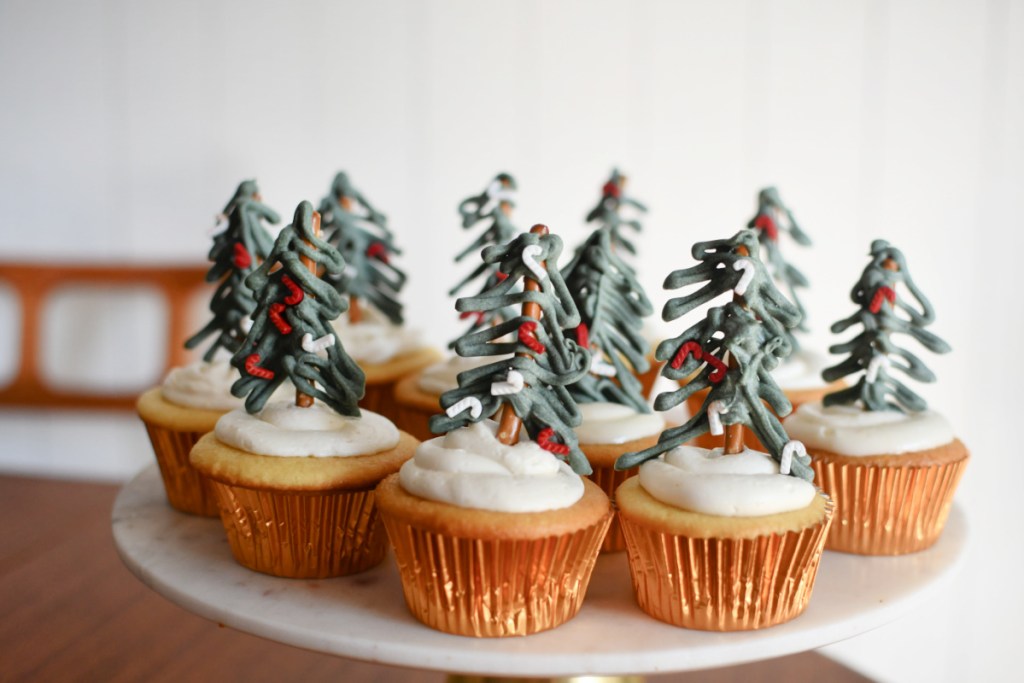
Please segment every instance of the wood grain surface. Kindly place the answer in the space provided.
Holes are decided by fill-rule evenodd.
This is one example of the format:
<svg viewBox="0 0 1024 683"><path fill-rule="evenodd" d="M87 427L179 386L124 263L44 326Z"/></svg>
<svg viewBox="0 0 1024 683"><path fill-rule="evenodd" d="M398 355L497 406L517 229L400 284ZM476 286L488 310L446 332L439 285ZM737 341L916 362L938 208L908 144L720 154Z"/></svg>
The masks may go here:
<svg viewBox="0 0 1024 683"><path fill-rule="evenodd" d="M109 516L117 486L0 476L0 665L1 681L281 681L369 683L391 682L442 683L444 674L373 665L298 649L225 628L183 610L147 588L123 566L112 544ZM648 677L649 682L664 682L755 683L784 680L790 683L801 681L860 682L869 680L813 651L763 662L708 671Z"/></svg>

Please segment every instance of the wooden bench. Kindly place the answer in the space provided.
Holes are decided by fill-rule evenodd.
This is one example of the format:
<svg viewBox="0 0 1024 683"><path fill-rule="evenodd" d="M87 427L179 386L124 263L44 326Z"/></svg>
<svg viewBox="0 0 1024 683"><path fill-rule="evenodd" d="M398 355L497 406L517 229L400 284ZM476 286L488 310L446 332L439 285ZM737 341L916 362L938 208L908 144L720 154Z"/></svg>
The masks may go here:
<svg viewBox="0 0 1024 683"><path fill-rule="evenodd" d="M0 405L12 406L60 408L132 408L138 392L113 394L85 389L63 389L50 386L41 375L39 350L43 312L54 294L73 290L80 285L111 288L145 287L158 292L166 301L168 342L160 376L140 379L143 388L156 383L169 368L186 362L190 354L181 346L191 332L188 312L196 290L205 285L206 265L61 264L0 261L0 287L6 286L13 292L20 316L19 334L16 338L18 361L13 381L0 388Z"/></svg>

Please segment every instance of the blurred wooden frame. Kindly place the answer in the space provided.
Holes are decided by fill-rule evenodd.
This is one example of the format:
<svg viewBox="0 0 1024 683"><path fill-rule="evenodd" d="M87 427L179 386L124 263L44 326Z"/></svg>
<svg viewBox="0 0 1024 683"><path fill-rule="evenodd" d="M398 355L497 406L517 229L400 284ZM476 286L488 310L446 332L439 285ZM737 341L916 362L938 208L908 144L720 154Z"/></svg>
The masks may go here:
<svg viewBox="0 0 1024 683"><path fill-rule="evenodd" d="M20 334L16 339L18 359L17 369L12 382L0 388L0 406L60 408L95 408L128 409L133 407L138 393L114 394L83 390L61 390L49 387L40 374L39 346L41 338L42 314L51 296L57 292L73 290L78 285L115 288L142 286L155 290L166 299L167 307L167 343L164 366L160 376L148 379L151 384L157 382L170 367L184 363L190 354L181 346L188 335L189 309L194 293L203 286L207 265L154 265L100 264L78 265L0 261L0 286L6 285L12 290L19 308Z"/></svg>

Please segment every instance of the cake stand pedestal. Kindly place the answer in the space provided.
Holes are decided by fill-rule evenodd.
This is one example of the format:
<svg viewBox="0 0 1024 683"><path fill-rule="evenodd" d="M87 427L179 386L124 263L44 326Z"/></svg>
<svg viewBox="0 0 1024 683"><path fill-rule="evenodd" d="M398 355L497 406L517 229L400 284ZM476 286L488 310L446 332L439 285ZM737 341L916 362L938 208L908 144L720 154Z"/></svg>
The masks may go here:
<svg viewBox="0 0 1024 683"><path fill-rule="evenodd" d="M790 622L760 631L721 633L682 630L651 619L635 605L625 554L606 555L599 558L583 608L575 619L555 629L526 637L483 639L447 635L422 626L406 609L396 568L390 556L381 566L355 576L323 580L282 579L249 571L233 561L219 520L186 515L169 508L155 464L128 482L115 501L112 517L114 541L125 564L143 583L184 608L221 624L286 644L368 662L478 676L567 677L584 675L627 676L728 666L810 650L869 631L899 617L932 598L950 584L965 554L967 526L963 512L954 505L944 533L934 548L909 556L872 558L825 552L811 601L804 614Z"/></svg>

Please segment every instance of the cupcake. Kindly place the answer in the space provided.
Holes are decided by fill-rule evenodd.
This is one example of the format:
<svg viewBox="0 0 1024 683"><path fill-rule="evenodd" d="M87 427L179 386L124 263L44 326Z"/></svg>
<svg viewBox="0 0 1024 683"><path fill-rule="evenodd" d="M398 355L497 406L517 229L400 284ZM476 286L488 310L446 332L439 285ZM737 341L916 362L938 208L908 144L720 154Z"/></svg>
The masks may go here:
<svg viewBox="0 0 1024 683"><path fill-rule="evenodd" d="M833 353L848 354L846 359L822 372L826 382L856 374L856 385L827 394L822 401L805 404L784 422L787 430L806 444L819 483L836 501L836 521L825 545L828 549L867 555L897 555L919 551L932 546L941 534L969 455L965 445L956 438L949 422L891 373L896 370L917 381L931 382L936 378L920 359L895 343L894 333L908 334L933 353L949 352L947 343L924 328L934 321L934 309L911 278L903 253L882 239L871 244L871 260L850 294L859 311L831 326L837 334L858 323L864 330L851 340L831 347Z"/></svg>
<svg viewBox="0 0 1024 683"><path fill-rule="evenodd" d="M565 281L582 319L574 331L577 343L591 352L591 363L587 373L577 382L569 386L569 392L580 407L582 421L576 431L579 443L593 470L590 476L610 497L625 479L635 474L636 470L620 471L615 469L615 462L623 453L640 450L654 445L665 424L661 416L653 414L646 401L643 387L637 376L648 369L647 353L649 344L641 332L644 318L654 311L632 268L619 256L611 223L605 222L580 245L565 271ZM619 551L625 547L617 522L613 521L602 549L606 551Z"/></svg>
<svg viewBox="0 0 1024 683"><path fill-rule="evenodd" d="M339 250L345 263L344 272L329 277L338 291L347 296L349 305L346 324L338 325L335 332L348 353L362 368L365 374L365 394L360 405L394 420L398 420L398 411L393 399L394 389L400 379L440 360L440 353L420 342L421 334L403 327L403 307L398 297L406 281L406 274L395 265L393 257L401 254L385 217L349 181L347 174L341 172L336 175L330 191L320 204L325 239Z"/></svg>
<svg viewBox="0 0 1024 683"><path fill-rule="evenodd" d="M795 305L800 314L800 322L795 328L785 330L792 352L773 373L773 378L795 409L805 403L821 399L824 394L846 386L841 380L827 384L821 381L821 372L828 363L824 356L801 345L798 333L808 333L805 310L798 296L798 290L808 286L808 279L785 258L780 243L780 235L787 234L799 245L810 246L811 240L796 221L791 210L783 203L776 187L766 187L759 192L757 214L748 222L747 227L756 231L764 265L777 287L786 289L789 301ZM706 396L706 392L690 396L687 404L692 415L700 410ZM747 445L754 449L763 447L750 432L746 432ZM704 447L713 447L713 440L705 435L694 443ZM720 360L711 356L707 361L714 364Z"/></svg>
<svg viewBox="0 0 1024 683"><path fill-rule="evenodd" d="M463 230L473 230L482 223L486 226L470 244L455 256L456 264L471 256L475 267L448 292L451 297L467 290L474 282L478 282L475 292L482 293L495 286L507 276L498 269L499 264L489 264L479 260L480 250L488 246L508 243L518 232L511 221L517 187L513 177L507 173L498 173L481 193L469 196L460 202L458 208ZM398 415L397 422L401 428L421 439L428 439L434 436L429 429L429 418L439 412L439 397L445 392L457 387L457 374L484 364L480 359L455 356L436 363L403 379L396 385L394 398ZM487 311L467 311L460 314L460 319L469 321L470 325L466 335L517 315L514 306ZM454 340L449 346L454 348Z"/></svg>
<svg viewBox="0 0 1024 683"><path fill-rule="evenodd" d="M468 334L456 342L456 352L465 357L516 355L458 375L459 386L440 397L445 413L432 419L432 431L443 435L422 444L400 473L385 480L377 490L377 499L397 563L406 602L413 616L429 627L451 634L481 637L525 635L556 627L579 612L612 513L609 501L596 485L578 476L590 470L571 430L580 416L566 386L578 380L589 367L589 354L564 335L563 328L578 325L579 317L556 266L562 243L542 225L504 245L489 247L482 252L486 263L498 263L506 278L480 296L458 299L457 310L488 312L522 303L522 314ZM502 341L511 330L516 332L515 341ZM523 279L525 294L513 289ZM498 423L487 422L497 412Z"/></svg>
<svg viewBox="0 0 1024 683"><path fill-rule="evenodd" d="M345 310L345 299L316 273L339 274L345 265L337 250L319 237L319 218L308 201L299 204L292 224L281 232L266 260L246 279L258 302L247 338L231 359L241 376L232 387L233 395L246 398L244 410L235 410L218 419L214 432L201 438L191 452L191 464L211 480L234 559L249 569L281 577L320 578L356 573L378 564L384 558L386 543L374 502L373 488L411 456L418 441L398 430L388 419L357 407L363 392L364 375L332 332L331 322ZM296 390L293 401L269 401L287 377Z"/></svg>
<svg viewBox="0 0 1024 683"><path fill-rule="evenodd" d="M798 617L810 599L832 511L832 502L812 485L813 474L801 444L789 439L775 415L789 413L788 401L769 373L792 351L785 331L799 323L800 311L777 290L757 256L757 237L746 229L730 239L695 244L692 254L701 264L668 275L666 289L700 285L694 292L668 301L662 318L673 321L730 290L734 300L707 310L706 315L679 336L660 343L656 356L663 361L683 356L683 362L666 364L663 374L673 380L691 377L686 385L657 396L656 408L667 411L704 387L710 390L704 409L682 425L664 430L653 447L622 455L616 464L621 471L639 466L639 474L619 487L615 495L637 603L644 612L671 625L702 630L729 631L765 628ZM723 438L719 447L711 449L688 445L689 440L709 432ZM765 453L744 446L743 429L749 428L767 448ZM723 371L700 360L709 354L730 359Z"/></svg>
<svg viewBox="0 0 1024 683"><path fill-rule="evenodd" d="M217 508L210 483L189 465L189 452L201 436L213 430L218 419L225 413L241 406L243 402L229 393L236 374L226 358L238 349L244 339L249 318L255 304L251 290L245 285L245 279L269 252L273 241L262 222L278 223L279 215L263 204L255 180L241 182L219 219L228 221L224 230L216 235L208 258L213 262L205 280L219 283L210 303L212 319L184 344L190 350L213 338L201 361L171 370L161 386L152 388L141 395L137 403L137 411L146 426L158 462L169 503L177 510L195 515L217 516Z"/></svg>

